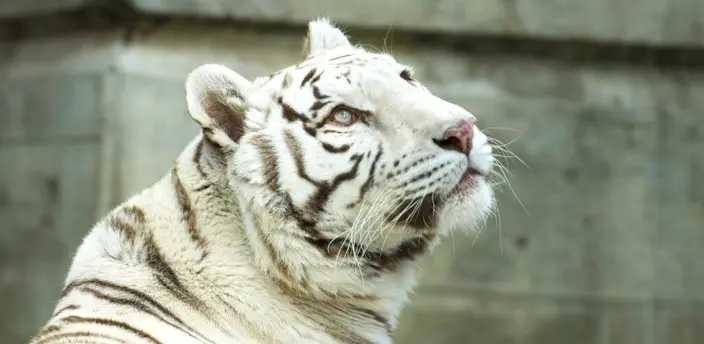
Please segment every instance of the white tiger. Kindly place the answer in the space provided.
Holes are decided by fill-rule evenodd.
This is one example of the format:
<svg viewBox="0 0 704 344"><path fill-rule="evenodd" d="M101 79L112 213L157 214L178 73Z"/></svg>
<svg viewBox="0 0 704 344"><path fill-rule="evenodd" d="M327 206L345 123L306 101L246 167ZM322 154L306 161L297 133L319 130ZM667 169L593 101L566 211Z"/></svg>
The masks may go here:
<svg viewBox="0 0 704 344"><path fill-rule="evenodd" d="M204 65L191 72L186 81L186 102L191 116L203 129L179 156L169 174L109 213L85 238L74 259L52 318L30 341L37 343L391 343L398 316L416 282L416 263L437 244L439 236L456 229L476 228L486 217L494 204L488 176L494 163L491 147L470 113L433 95L412 77L410 69L385 54L369 52L350 44L346 36L325 18L309 22L305 61L253 82L220 65Z"/></svg>

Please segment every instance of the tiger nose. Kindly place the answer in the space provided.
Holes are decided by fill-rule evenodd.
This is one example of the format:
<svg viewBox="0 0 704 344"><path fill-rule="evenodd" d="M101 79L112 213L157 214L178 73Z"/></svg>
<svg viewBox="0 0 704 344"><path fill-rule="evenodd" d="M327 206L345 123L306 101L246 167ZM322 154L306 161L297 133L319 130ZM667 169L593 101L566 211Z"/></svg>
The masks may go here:
<svg viewBox="0 0 704 344"><path fill-rule="evenodd" d="M440 147L447 150L454 150L465 154L469 153L472 147L472 143L474 122L473 120L469 121L463 121L458 124L447 129L440 139L434 139L433 141Z"/></svg>

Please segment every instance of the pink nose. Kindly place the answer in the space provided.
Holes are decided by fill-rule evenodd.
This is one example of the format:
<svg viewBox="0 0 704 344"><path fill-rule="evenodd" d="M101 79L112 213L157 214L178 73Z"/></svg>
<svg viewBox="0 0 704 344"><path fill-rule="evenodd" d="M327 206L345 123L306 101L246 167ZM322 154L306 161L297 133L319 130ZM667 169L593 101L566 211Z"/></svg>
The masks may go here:
<svg viewBox="0 0 704 344"><path fill-rule="evenodd" d="M446 131L440 140L434 140L442 149L455 150L462 153L467 154L471 151L472 144L474 121L464 121L460 123L446 130Z"/></svg>

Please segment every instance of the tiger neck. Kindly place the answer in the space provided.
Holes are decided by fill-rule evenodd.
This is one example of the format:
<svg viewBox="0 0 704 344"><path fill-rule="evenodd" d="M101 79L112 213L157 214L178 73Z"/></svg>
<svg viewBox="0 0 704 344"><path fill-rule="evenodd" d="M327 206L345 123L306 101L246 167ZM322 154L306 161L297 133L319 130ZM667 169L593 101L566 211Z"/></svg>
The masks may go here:
<svg viewBox="0 0 704 344"><path fill-rule="evenodd" d="M346 247L335 240L327 240L311 235L311 230L289 216L273 213L269 209L276 200L257 190L228 185L225 160L218 148L204 140L195 140L178 160L177 166L182 174L189 174L194 181L191 189L195 192L207 185L215 185L219 188L229 188L226 192L234 189L238 197L227 202L222 191L219 196L213 196L213 189L209 188L198 197L221 197L216 200L208 200L208 204L231 203L232 208L218 210L233 212L233 217L241 222L242 231L246 238L243 243L257 270L286 296L319 303L322 310L349 308L355 310L361 309L368 314L375 326L381 324L387 333L395 327L398 315L408 299L408 294L416 285L417 263L437 240L433 237L421 238L413 245L404 248L400 254L413 257L407 261L398 256L380 256L375 264L366 264L364 257L340 259L345 254L342 250L355 248ZM241 248L221 248L225 250Z"/></svg>

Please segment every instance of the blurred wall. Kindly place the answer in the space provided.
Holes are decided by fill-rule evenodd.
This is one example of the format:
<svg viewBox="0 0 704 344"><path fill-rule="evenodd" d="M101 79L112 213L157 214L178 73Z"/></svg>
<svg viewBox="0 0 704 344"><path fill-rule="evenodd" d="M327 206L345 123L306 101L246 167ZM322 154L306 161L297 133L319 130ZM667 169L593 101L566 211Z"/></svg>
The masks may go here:
<svg viewBox="0 0 704 344"><path fill-rule="evenodd" d="M424 266L421 286L404 314L396 337L398 343L508 343L691 344L704 342L704 183L695 179L704 176L704 3L698 0L492 1L361 0L354 2L259 0L139 0L110 2L83 0L20 1L0 0L0 343L22 343L48 318L75 249L92 224L114 205L158 179L197 130L186 113L183 86L186 74L201 63L223 63L250 79L298 62L306 22L317 15L328 15L347 28L352 39L390 51L402 62L413 64L420 80L436 93L471 110L490 134L512 145L508 147L530 167L503 158L513 175L498 196L500 216L493 217L478 237L458 234L448 239Z"/></svg>

